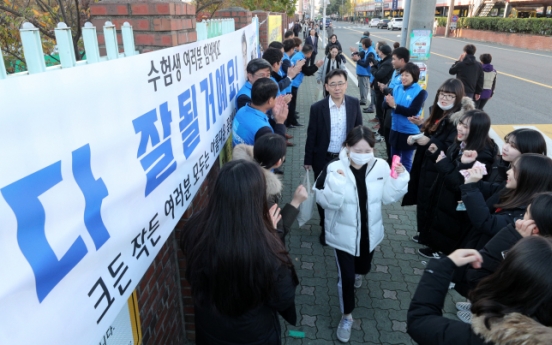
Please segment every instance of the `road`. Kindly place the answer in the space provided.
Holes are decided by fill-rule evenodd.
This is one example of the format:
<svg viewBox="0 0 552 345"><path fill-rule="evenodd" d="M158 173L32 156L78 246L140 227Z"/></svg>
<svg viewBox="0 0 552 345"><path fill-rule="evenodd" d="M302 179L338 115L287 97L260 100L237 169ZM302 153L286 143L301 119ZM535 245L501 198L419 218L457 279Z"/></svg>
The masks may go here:
<svg viewBox="0 0 552 345"><path fill-rule="evenodd" d="M473 43L477 48L476 57L483 53L490 53L493 57L493 65L498 72L495 96L485 105L485 110L491 117L493 125L501 125L512 126L522 124L534 124L550 126L538 126L541 131L546 132L552 137L551 99L552 95L552 52L527 51L488 43L484 43L452 38L437 37L432 40L431 57L427 62L428 68L428 90L429 95L426 110L431 104L437 89L444 80L453 77L448 74L449 68L462 52L464 44ZM396 41L400 42L400 32L373 28L341 22L334 22L335 32L345 52L349 55L349 47L356 46L363 31L369 30L373 41L387 41L390 45ZM356 70L349 60L348 67L352 71Z"/></svg>

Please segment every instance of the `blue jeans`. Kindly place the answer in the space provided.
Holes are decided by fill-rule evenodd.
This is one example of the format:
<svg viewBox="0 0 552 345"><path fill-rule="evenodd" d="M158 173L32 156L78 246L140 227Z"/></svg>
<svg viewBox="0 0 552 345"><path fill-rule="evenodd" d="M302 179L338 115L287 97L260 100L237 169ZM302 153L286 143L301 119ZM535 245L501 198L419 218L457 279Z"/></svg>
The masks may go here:
<svg viewBox="0 0 552 345"><path fill-rule="evenodd" d="M391 156L396 155L400 157L401 159L400 161L401 163L409 173L410 173L413 161L413 157L415 150L399 150L394 147L391 147Z"/></svg>

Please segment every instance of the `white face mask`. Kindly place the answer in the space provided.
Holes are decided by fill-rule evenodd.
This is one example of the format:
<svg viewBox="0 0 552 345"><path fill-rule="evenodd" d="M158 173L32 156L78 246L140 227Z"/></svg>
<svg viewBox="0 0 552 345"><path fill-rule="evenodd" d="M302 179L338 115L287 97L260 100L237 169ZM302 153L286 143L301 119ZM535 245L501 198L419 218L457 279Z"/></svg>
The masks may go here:
<svg viewBox="0 0 552 345"><path fill-rule="evenodd" d="M360 154L362 153L349 152L349 157L355 164L360 165L364 165L371 161L374 157L374 153L366 153Z"/></svg>
<svg viewBox="0 0 552 345"><path fill-rule="evenodd" d="M441 109L447 111L445 110L449 110L453 108L454 104L455 103L452 103L446 106L441 105L440 101L439 103L438 101L437 104Z"/></svg>

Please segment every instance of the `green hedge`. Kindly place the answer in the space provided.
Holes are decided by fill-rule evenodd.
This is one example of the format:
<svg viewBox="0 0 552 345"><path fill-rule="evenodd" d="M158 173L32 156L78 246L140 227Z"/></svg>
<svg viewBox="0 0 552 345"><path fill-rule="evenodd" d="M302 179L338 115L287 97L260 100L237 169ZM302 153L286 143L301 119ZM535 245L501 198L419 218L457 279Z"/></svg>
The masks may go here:
<svg viewBox="0 0 552 345"><path fill-rule="evenodd" d="M447 17L436 17L434 18L438 20L438 26L441 27L446 27L447 19Z"/></svg>
<svg viewBox="0 0 552 345"><path fill-rule="evenodd" d="M465 17L463 18L459 18L458 23L458 28L466 28L478 30L486 30L511 33L522 33L538 35L552 35L552 18L529 18L525 19L521 18L506 18L484 17Z"/></svg>

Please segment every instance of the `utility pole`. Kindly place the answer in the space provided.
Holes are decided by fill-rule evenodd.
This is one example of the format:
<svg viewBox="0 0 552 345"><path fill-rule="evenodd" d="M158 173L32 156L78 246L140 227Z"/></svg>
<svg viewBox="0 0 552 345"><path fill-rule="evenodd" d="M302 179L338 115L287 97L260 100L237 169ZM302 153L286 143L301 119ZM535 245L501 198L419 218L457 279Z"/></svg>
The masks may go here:
<svg viewBox="0 0 552 345"><path fill-rule="evenodd" d="M446 28L445 33L445 37L449 37L450 29L454 8L454 0L450 0L448 13L447 20Z"/></svg>
<svg viewBox="0 0 552 345"><path fill-rule="evenodd" d="M409 34L408 27L409 29L410 8L411 4L411 0L404 0L404 6L403 23L401 31L401 37L400 46L402 47L406 47L407 38Z"/></svg>
<svg viewBox="0 0 552 345"><path fill-rule="evenodd" d="M326 10L327 2L330 0L322 0L323 2L323 22L322 26L323 30L323 44L325 45L327 41L326 38L326 31L327 33L326 26ZM320 43L319 41L318 43Z"/></svg>
<svg viewBox="0 0 552 345"><path fill-rule="evenodd" d="M433 30L433 26L435 15L436 0L411 0L409 12L409 18L407 27L406 38L406 42L404 46L410 50L410 35L413 30L420 29L426 29ZM403 26L405 23L403 19Z"/></svg>

